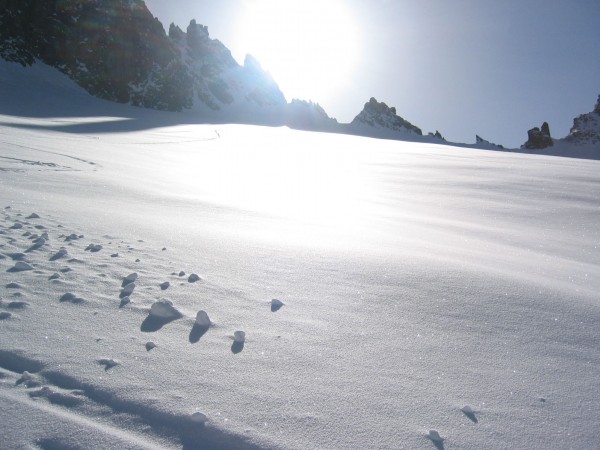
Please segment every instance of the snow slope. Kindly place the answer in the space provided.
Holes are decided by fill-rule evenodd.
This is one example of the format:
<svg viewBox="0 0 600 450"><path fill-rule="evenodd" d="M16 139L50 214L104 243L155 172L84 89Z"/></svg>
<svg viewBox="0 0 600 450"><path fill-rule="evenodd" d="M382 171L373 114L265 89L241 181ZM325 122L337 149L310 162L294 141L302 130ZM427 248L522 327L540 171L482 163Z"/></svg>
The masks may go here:
<svg viewBox="0 0 600 450"><path fill-rule="evenodd" d="M240 125L193 125L189 116L137 109L93 99L56 72L38 64L33 73L13 64L0 64L0 418L3 448L208 448L363 449L599 448L600 411L600 162L489 151ZM170 311L160 300L169 299L182 317L164 318L149 313ZM207 313L212 325L195 323L199 310ZM236 331L245 331L245 342L235 341ZM274 309L273 298L284 304Z"/></svg>

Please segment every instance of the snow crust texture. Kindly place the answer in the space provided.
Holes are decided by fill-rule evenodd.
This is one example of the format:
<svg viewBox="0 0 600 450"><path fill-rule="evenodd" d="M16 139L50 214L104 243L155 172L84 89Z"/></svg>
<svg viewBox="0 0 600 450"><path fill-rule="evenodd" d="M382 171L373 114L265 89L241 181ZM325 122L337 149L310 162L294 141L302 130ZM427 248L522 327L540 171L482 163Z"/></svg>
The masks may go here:
<svg viewBox="0 0 600 450"><path fill-rule="evenodd" d="M1 92L21 114L9 114L0 101L0 418L3 448L244 449L365 449L600 448L600 371L600 166L597 161L480 150L251 126L177 124L165 113L111 104L90 97L55 73L39 67L4 85Z"/></svg>

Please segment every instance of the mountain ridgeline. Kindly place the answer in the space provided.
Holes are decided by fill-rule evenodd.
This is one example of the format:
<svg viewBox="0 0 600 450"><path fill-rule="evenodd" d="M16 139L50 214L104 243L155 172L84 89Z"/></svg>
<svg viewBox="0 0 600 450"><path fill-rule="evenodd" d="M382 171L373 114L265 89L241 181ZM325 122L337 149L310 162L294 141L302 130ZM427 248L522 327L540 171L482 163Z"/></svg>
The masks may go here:
<svg viewBox="0 0 600 450"><path fill-rule="evenodd" d="M242 65L238 64L224 44L210 37L207 27L191 21L185 31L172 23L167 33L141 0L0 0L0 58L27 66L39 61L58 69L96 97L146 108L173 111L190 110L197 113L200 121L220 123L229 122L280 126L284 125L303 130L322 131L419 142L448 143L438 131L424 135L421 129L396 114L395 108L371 98L350 124L343 124L328 116L321 106L313 102L293 99L289 104L275 81L252 56L248 55ZM522 147L522 151L553 154L565 153L567 147L586 146L585 154L600 159L600 107L597 103L594 111L576 118L570 134L555 146L547 123L528 131L528 140ZM451 144L462 146L500 150L504 148L477 136L475 144Z"/></svg>

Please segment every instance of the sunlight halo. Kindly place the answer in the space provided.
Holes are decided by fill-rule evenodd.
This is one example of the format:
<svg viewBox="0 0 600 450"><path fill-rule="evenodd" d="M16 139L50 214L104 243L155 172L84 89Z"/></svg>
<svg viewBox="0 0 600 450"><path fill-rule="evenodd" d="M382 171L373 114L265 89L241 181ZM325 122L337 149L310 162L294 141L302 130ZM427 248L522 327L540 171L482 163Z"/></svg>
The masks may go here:
<svg viewBox="0 0 600 450"><path fill-rule="evenodd" d="M264 69L270 72L288 100L297 98L319 102L327 101L330 96L344 89L344 80L350 79L358 59L358 28L351 11L343 0L246 0L243 9L240 13L236 36L236 48L257 58Z"/></svg>

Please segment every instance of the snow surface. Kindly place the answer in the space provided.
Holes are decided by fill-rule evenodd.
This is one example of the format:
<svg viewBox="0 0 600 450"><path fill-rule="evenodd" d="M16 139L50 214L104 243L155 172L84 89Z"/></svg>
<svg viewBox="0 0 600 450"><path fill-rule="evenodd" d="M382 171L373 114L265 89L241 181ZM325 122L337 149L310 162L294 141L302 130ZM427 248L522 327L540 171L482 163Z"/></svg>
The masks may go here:
<svg viewBox="0 0 600 450"><path fill-rule="evenodd" d="M0 425L3 448L120 448L363 449L600 448L600 162L594 161L489 151L238 125L194 125L182 115L141 110L93 99L56 72L40 64L29 70L5 62L0 65ZM157 317L149 313L154 303L171 304L183 317ZM210 326L199 327L196 321L199 310L210 317ZM119 293L134 280L135 286L124 303ZM273 298L286 305L273 311ZM193 284L185 274L200 275ZM32 270L11 270L28 264Z"/></svg>

